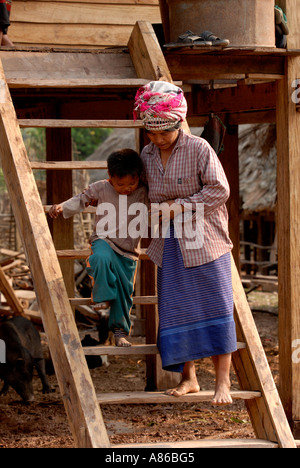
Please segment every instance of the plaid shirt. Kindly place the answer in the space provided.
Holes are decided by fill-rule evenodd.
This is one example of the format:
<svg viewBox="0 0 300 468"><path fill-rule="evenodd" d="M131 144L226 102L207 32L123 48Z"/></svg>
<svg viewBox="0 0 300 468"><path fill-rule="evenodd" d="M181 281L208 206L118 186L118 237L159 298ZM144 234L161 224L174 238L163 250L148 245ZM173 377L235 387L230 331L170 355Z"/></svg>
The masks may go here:
<svg viewBox="0 0 300 468"><path fill-rule="evenodd" d="M188 134L180 130L176 145L164 171L162 164L159 150L152 142L142 150L141 156L144 162L149 190L149 198L151 203L161 203L168 200L175 200L176 204L184 205L187 210L196 210L197 204L201 204L204 208L204 216L202 228L203 240L203 245L197 248L186 248L190 239L186 237L184 231L182 237L178 239L185 267L195 267L213 261L232 249L232 244L228 232L228 216L227 209L225 204L229 196L229 185L220 161L211 147L204 139ZM151 242L147 252L152 261L161 267L163 258L164 238L154 238Z"/></svg>

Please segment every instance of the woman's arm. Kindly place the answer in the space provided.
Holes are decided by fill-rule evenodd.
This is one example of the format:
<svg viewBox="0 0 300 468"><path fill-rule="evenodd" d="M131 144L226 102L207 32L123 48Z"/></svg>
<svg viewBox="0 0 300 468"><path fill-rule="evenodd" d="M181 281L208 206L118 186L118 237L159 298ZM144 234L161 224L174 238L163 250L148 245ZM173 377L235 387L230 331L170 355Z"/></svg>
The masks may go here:
<svg viewBox="0 0 300 468"><path fill-rule="evenodd" d="M198 154L198 172L203 188L198 192L191 196L183 198L178 198L174 201L178 204L182 205L186 208L191 210L196 211L196 204L204 204L204 209L205 215L209 216L210 215L228 200L230 193L229 185L223 168L216 154L209 144L203 140L202 141L201 149Z"/></svg>

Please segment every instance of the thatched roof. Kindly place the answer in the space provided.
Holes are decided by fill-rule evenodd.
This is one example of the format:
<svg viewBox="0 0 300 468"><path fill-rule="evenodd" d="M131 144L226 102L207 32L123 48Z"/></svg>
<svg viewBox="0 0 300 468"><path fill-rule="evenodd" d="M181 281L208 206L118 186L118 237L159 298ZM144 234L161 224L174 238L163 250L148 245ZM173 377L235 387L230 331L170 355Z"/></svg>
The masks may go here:
<svg viewBox="0 0 300 468"><path fill-rule="evenodd" d="M263 124L257 125L249 125L240 127L239 140L240 194L241 198L242 210L250 212L265 211L273 211L275 207L277 194L276 183L276 129L275 125ZM136 149L134 129L114 129L109 136L87 160L107 160L107 157L114 151L120 148L129 148ZM108 177L106 171L90 171L91 182ZM203 129L192 129L193 134L200 136Z"/></svg>
<svg viewBox="0 0 300 468"><path fill-rule="evenodd" d="M276 125L260 124L258 125L245 126L240 129L239 140L239 162L240 184L240 195L242 203L242 209L245 211L255 212L264 211L274 211L276 204L277 193L276 170L277 161L276 142Z"/></svg>

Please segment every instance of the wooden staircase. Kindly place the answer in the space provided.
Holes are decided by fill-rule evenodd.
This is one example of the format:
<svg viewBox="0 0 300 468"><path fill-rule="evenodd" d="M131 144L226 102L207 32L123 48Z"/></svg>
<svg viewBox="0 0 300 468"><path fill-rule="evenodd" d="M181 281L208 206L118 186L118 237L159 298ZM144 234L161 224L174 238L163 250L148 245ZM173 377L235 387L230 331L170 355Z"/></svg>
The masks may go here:
<svg viewBox="0 0 300 468"><path fill-rule="evenodd" d="M93 127L140 127L140 122L109 120L102 121L42 120L18 120L8 87L24 86L34 88L101 87L105 88L138 87L151 80L163 78L172 81L171 76L151 25L142 21L135 26L128 46L137 75L137 79L123 80L39 80L10 79L8 84L2 66L0 66L0 151L2 167L17 223L32 274L58 382L76 447L109 448L110 444L101 411L101 404L128 404L200 402L211 400L213 391L203 391L178 398L171 397L159 392L124 392L120 394L96 394L86 362L85 355L105 354L109 355L158 354L156 343L122 348L106 346L82 348L71 306L90 303L90 299L68 298L58 258L86 258L90 251L62 250L56 253L45 215L45 209L41 203L33 173L34 169L60 170L93 169L103 169L106 165L100 162L59 162L29 163L20 128L30 126L50 128ZM232 259L232 267L235 313L238 341L238 350L232 357L241 390L232 392L232 398L245 400L257 439L252 440L206 441L158 444L157 447L179 448L212 447L236 447L297 448L282 406L235 264ZM133 300L137 304L157 304L157 296L137 297ZM143 252L141 260L148 258Z"/></svg>

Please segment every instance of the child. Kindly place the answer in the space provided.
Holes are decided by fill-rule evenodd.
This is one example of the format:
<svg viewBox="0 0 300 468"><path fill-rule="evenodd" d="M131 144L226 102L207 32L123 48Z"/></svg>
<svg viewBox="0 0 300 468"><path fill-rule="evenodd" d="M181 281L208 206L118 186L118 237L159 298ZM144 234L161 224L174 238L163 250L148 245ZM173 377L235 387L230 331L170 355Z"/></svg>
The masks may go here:
<svg viewBox="0 0 300 468"><path fill-rule="evenodd" d="M140 182L143 171L143 164L138 154L129 148L112 153L107 160L109 180L102 180L92 184L80 194L61 204L52 206L49 212L50 217L55 218L62 213L64 217L68 218L84 210L86 206L97 203L94 231L90 240L93 254L87 259L87 271L93 282L92 299L96 312L110 307L109 327L114 333L116 345L125 347L132 346L126 339L130 331L131 324L129 315L132 307L132 299L140 242L143 229L147 223L147 209L148 205L147 188ZM145 207L145 216L141 218L140 222L143 226L130 238L130 223L134 218L133 211L134 205Z"/></svg>

